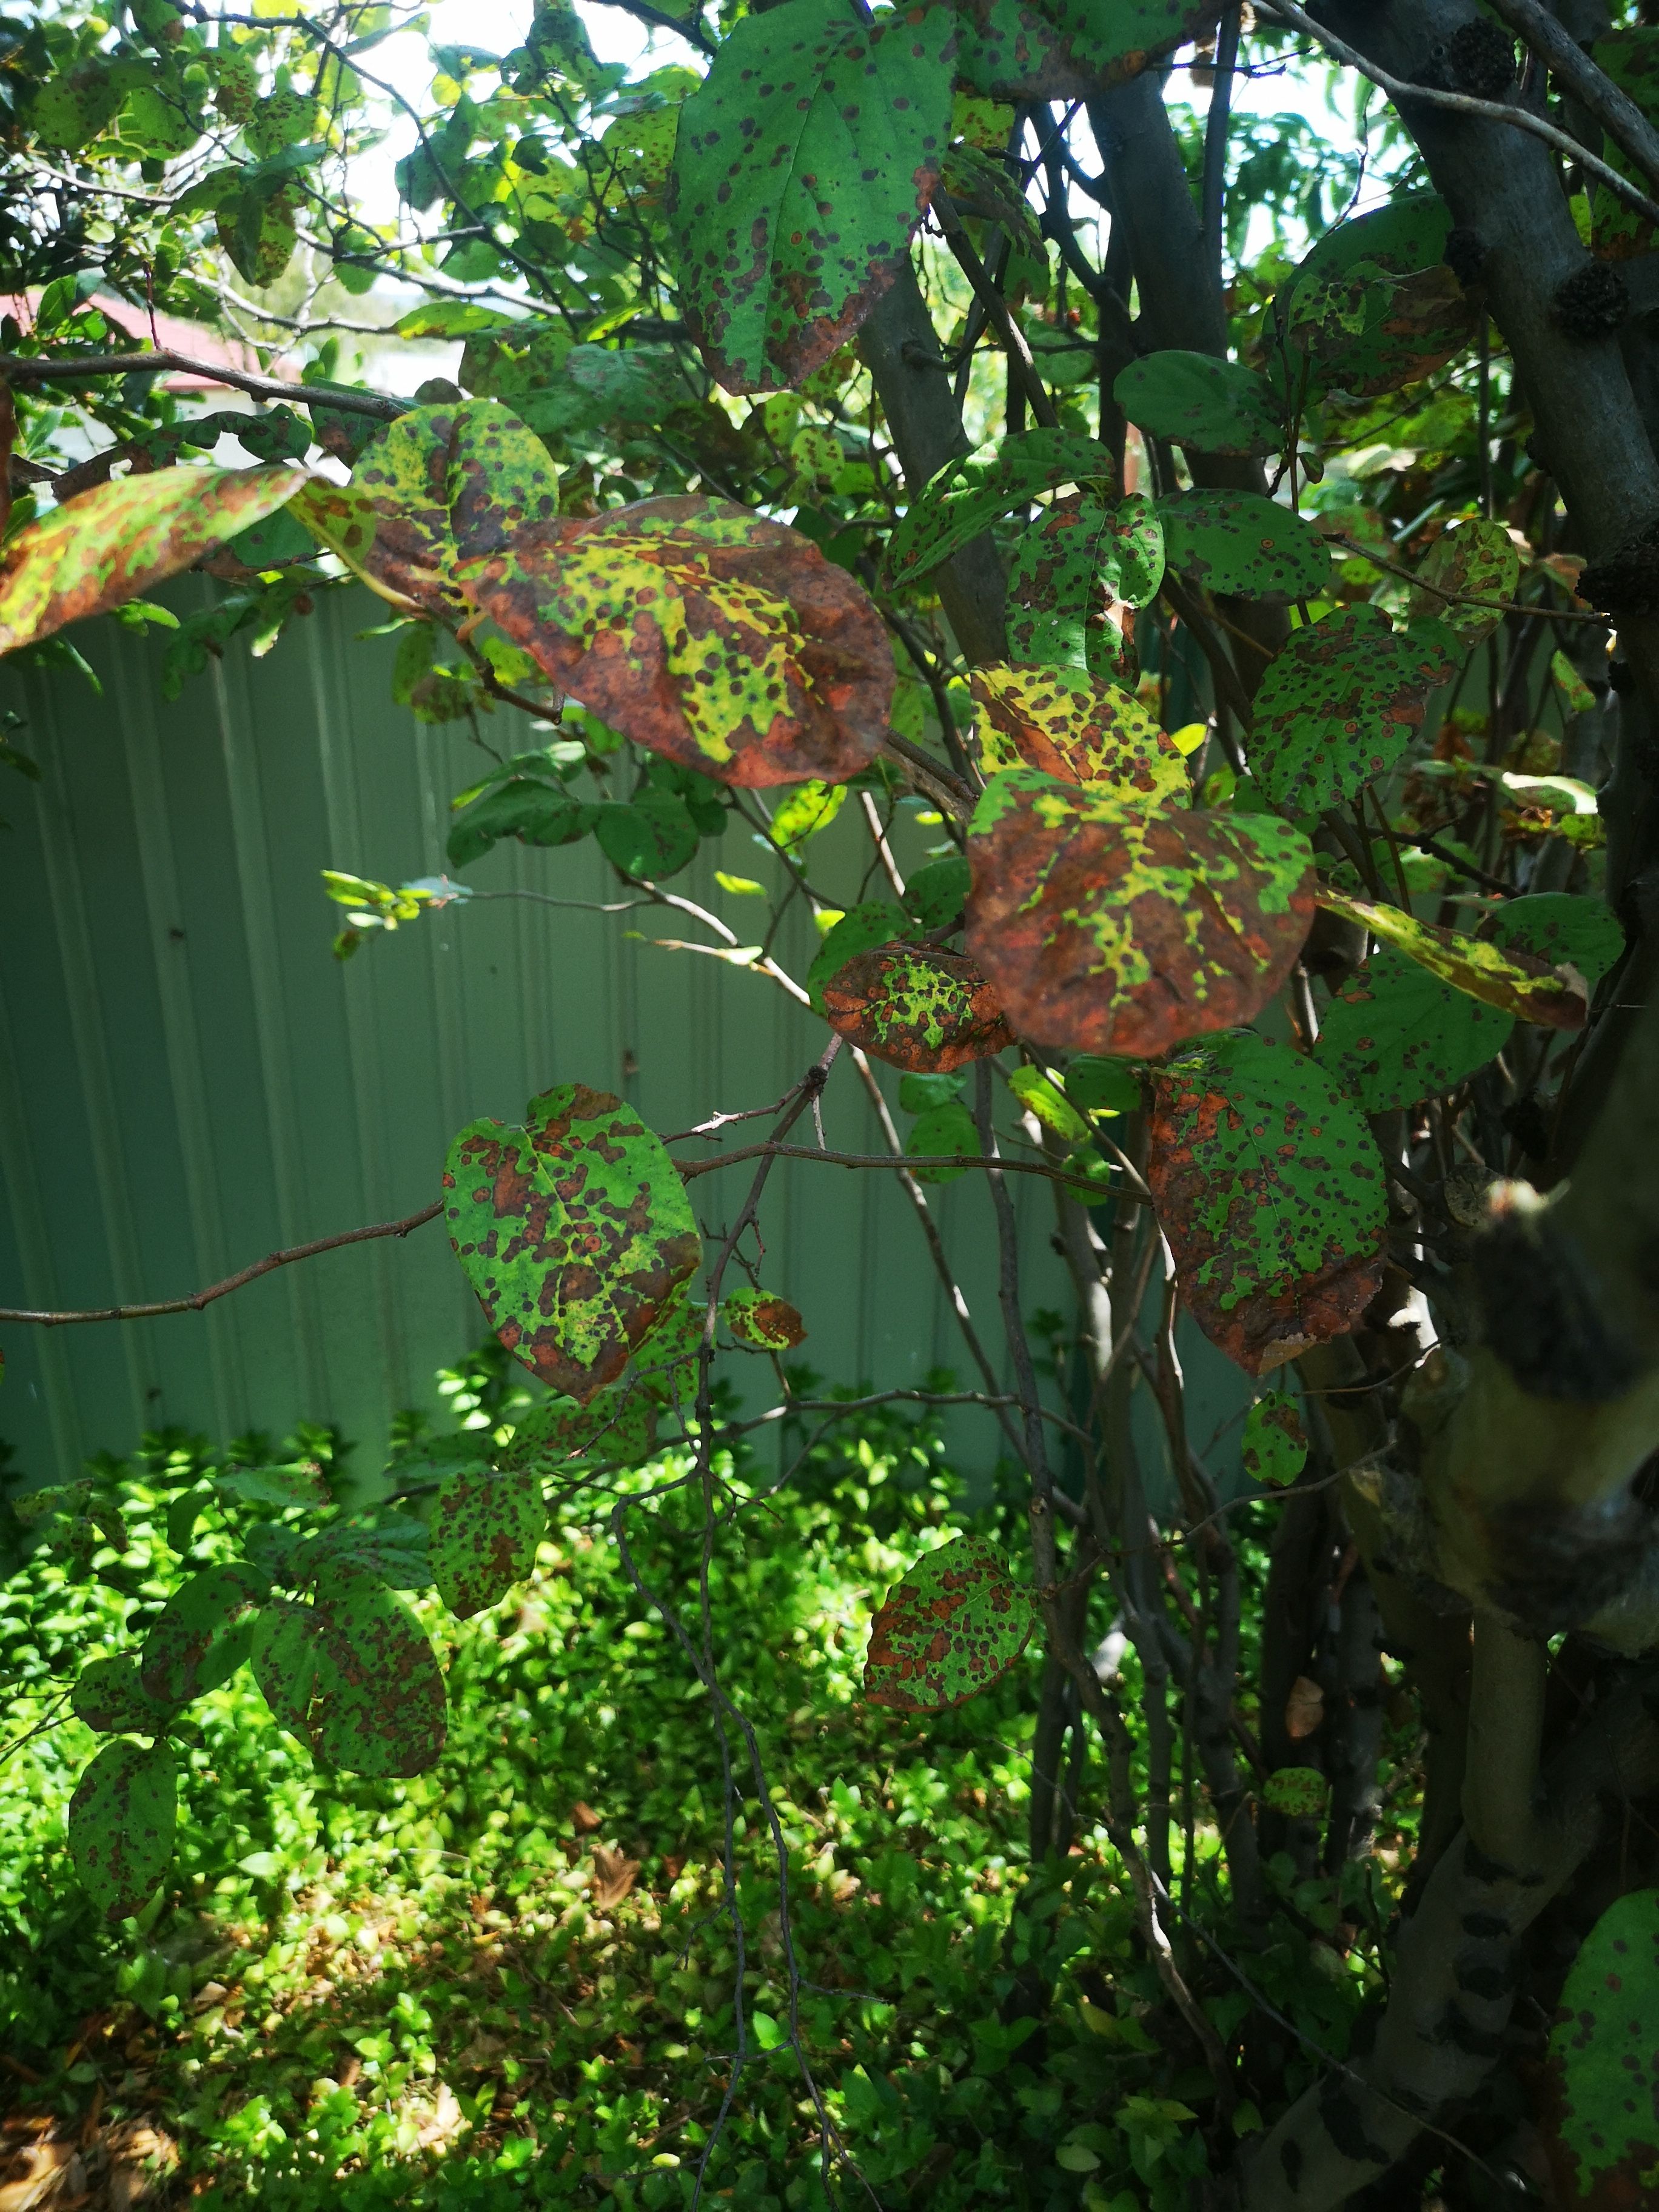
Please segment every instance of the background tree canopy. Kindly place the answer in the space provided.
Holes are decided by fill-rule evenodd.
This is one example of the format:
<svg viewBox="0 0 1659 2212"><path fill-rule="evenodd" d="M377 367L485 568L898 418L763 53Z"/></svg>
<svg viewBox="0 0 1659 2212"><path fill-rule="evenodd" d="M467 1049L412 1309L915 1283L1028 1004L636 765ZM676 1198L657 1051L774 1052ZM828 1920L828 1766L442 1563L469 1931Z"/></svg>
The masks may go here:
<svg viewBox="0 0 1659 2212"><path fill-rule="evenodd" d="M1212 2207L1631 2205L1659 2187L1659 1641L1656 875L1659 864L1659 29L1573 0L1395 0L1390 8L1018 0L503 13L508 51L445 40L453 11L137 3L0 21L6 480L0 645L14 667L87 672L73 626L95 614L167 632L163 696L306 627L325 593L377 594L401 706L477 738L477 775L448 800L448 872L402 884L327 870L343 960L479 895L467 872L498 843L597 848L629 911L812 1014L818 1047L782 1097L710 1097L672 1133L582 1079L456 1132L432 1202L139 1309L0 1314L20 1329L193 1310L331 1245L444 1224L492 1343L449 1379L455 1424L406 1421L383 1482L319 1429L219 1448L174 1436L15 1501L16 1576L0 1613L15 1729L14 2071L40 2094L20 2157L108 2128L159 2113L221 2191L569 2202ZM957 1371L884 1393L801 1364L811 1323L768 1279L780 1160L869 1175L925 1242L962 1324ZM1177 1329L1201 1331L1248 1381L1241 1486L1216 1484L1190 1416ZM996 1332L960 1295L929 1191L970 1178L1000 1283ZM1032 1311L1010 1190L1046 1186L1073 1310ZM934 1419L973 1407L1001 1457L977 1513L943 1474ZM376 1853L393 1833L434 1886L466 1870L483 1968ZM187 2101L249 2021L278 2052L271 2087ZM831 1085L871 1100L885 1149L836 1151L821 1119ZM194 566L222 587L184 618L148 592ZM701 847L721 839L718 908L683 887ZM59 2064L64 2008L120 1972ZM312 2014L349 1984L353 2060ZM817 954L791 968L780 930L805 912ZM495 2040L457 2049L457 1990ZM37 773L15 711L0 760Z"/></svg>

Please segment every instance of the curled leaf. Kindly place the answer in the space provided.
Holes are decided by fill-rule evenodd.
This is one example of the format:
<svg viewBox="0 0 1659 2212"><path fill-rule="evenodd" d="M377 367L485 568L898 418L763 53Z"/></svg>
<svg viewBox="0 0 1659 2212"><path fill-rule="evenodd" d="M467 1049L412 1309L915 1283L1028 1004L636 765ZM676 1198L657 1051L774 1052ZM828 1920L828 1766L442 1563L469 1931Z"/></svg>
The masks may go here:
<svg viewBox="0 0 1659 2212"><path fill-rule="evenodd" d="M981 1539L966 1535L923 1556L891 1591L872 1622L865 1681L866 1700L906 1711L937 1711L963 1703L995 1680L1018 1660L1035 1626L1036 1608L1030 1593L1014 1584L1000 1559Z"/></svg>
<svg viewBox="0 0 1659 2212"><path fill-rule="evenodd" d="M729 1293L721 1303L721 1315L730 1333L739 1341L762 1350L781 1352L803 1342L807 1333L798 1310L786 1301L760 1289L745 1286Z"/></svg>
<svg viewBox="0 0 1659 2212"><path fill-rule="evenodd" d="M1583 1029L1588 1014L1588 992L1583 977L1570 964L1554 969L1520 951L1506 952L1495 945L1419 921L1402 909L1358 898L1322 884L1316 896L1319 906L1356 922L1458 990L1522 1019L1569 1032Z"/></svg>
<svg viewBox="0 0 1659 2212"><path fill-rule="evenodd" d="M1504 525L1483 517L1456 523L1438 537L1419 567L1421 585L1410 596L1413 614L1437 617L1449 626L1467 647L1479 644L1496 631L1520 581L1521 556ZM1469 604L1470 599L1494 603L1486 605Z"/></svg>
<svg viewBox="0 0 1659 2212"><path fill-rule="evenodd" d="M1305 937L1313 910L1312 852L1301 835L1273 816L1154 811L1020 769L994 777L980 799L968 841L974 887L969 902L967 943L1016 1030L1041 1042L1092 1054L1153 1057L1179 1041L1251 1018L1285 981Z"/></svg>
<svg viewBox="0 0 1659 2212"><path fill-rule="evenodd" d="M946 1073L971 1060L994 1054L1013 1042L1012 1035L984 975L972 959L935 948L901 945L860 953L821 987L828 1018L839 1033L893 1066L917 1073Z"/></svg>

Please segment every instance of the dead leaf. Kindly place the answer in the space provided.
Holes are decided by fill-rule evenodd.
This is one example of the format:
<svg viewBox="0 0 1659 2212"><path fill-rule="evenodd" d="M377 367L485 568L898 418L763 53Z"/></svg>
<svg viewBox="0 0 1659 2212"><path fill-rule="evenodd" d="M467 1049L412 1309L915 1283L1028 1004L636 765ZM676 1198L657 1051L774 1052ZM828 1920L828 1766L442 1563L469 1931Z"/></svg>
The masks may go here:
<svg viewBox="0 0 1659 2212"><path fill-rule="evenodd" d="M1300 1741L1316 1734L1322 1725L1324 1715L1324 1699L1322 1689L1317 1682L1306 1676L1298 1676L1292 1686L1286 1701L1285 1721L1286 1731L1293 1741Z"/></svg>
<svg viewBox="0 0 1659 2212"><path fill-rule="evenodd" d="M596 1906L602 1911L610 1911L632 1893L641 1863L604 1845L595 1845L593 1854L594 1873L590 1893Z"/></svg>
<svg viewBox="0 0 1659 2212"><path fill-rule="evenodd" d="M579 1833L590 1833L603 1826L603 1817L583 1801L578 1801L572 1808L572 1820Z"/></svg>

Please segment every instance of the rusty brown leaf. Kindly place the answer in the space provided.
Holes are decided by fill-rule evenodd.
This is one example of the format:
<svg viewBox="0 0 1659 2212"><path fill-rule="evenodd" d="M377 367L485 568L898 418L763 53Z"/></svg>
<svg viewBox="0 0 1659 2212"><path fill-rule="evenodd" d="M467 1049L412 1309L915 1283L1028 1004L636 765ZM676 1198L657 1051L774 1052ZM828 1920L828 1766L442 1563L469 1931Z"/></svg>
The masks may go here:
<svg viewBox="0 0 1659 2212"><path fill-rule="evenodd" d="M823 986L823 1001L831 1026L851 1042L908 1073L943 1073L1012 1045L1014 1038L983 973L972 959L935 948L899 945L860 953Z"/></svg>
<svg viewBox="0 0 1659 2212"><path fill-rule="evenodd" d="M591 1891L593 1904L602 1911L611 1911L632 1893L642 1863L601 1844L593 1848L594 1871Z"/></svg>
<svg viewBox="0 0 1659 2212"><path fill-rule="evenodd" d="M1292 1740L1299 1741L1317 1733L1322 1723L1324 1714L1324 1694L1320 1684L1307 1676L1298 1676L1292 1685L1286 1701L1285 1721L1285 1731Z"/></svg>

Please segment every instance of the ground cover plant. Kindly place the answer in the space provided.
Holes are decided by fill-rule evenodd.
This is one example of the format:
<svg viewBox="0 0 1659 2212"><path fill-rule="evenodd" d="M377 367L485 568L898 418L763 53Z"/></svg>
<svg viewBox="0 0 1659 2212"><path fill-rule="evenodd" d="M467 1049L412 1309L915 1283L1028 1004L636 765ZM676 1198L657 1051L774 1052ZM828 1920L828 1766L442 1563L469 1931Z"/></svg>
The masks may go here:
<svg viewBox="0 0 1659 2212"><path fill-rule="evenodd" d="M756 1438L800 1437L780 1484L901 1405L975 1407L1006 1463L1012 1511L894 1561L861 1654L864 1727L897 1715L930 1764L1032 1685L1022 1914L1089 1954L1083 2041L1029 1934L948 1953L1022 2069L980 2098L983 2197L1108 2207L1637 2203L1657 2172L1654 1449L1659 1422L1659 1185L1651 1145L1658 494L1651 326L1659 29L1524 0L1401 0L1388 10L981 0L870 12L842 0L678 11L626 0L637 57L604 62L574 9L538 7L502 53L433 36L418 99L385 54L433 25L355 4L269 15L145 0L116 17L56 9L3 29L10 520L0 558L0 647L22 666L75 667L74 623L96 613L171 629L164 689L302 628L320 592L368 585L398 635L398 699L479 741L440 878L326 873L343 958L386 958L495 843L598 845L629 913L822 1018L821 1048L781 1099L719 1098L672 1133L580 1080L456 1133L433 1201L142 1309L0 1315L20 1328L191 1310L336 1243L442 1227L528 1401L512 1423L407 1441L390 1474L419 1513L341 1515L315 1454L222 1464L167 1501L167 1564L69 1694L99 1735L67 1814L77 1896L125 1928L179 1895L179 1779L216 1696L333 1794L441 1776L475 1646L448 1638L536 1582L543 1543L580 1528L674 1659L721 1772L713 1822L732 1978L719 2104L663 2201L734 2190L750 2063L791 2083L782 2185L836 2200L957 2185L935 2142L864 2141L787 1922L790 1842L767 1755L768 1670L715 1598L737 1568ZM924 1238L962 1322L958 1386L858 1395L791 1368L811 1324L768 1285L769 1180L781 1158L868 1170ZM106 1470L22 1495L28 1539L77 1582L120 1581L130 1531ZM1200 1328L1250 1381L1243 1462L1263 1503L1219 1496L1189 1435L1177 1324ZM169 389L158 311L300 359L301 380L222 368L251 409L203 410ZM1000 1274L997 1332L961 1297L927 1189L971 1176ZM405 398L353 374L348 344L395 307L399 337L460 342L453 372ZM1008 1190L1016 1176L1048 1186L1074 1310L1031 1314ZM1277 72L1345 102L1355 151L1330 160L1304 115L1232 117ZM818 1119L830 1083L862 1089L885 1149L836 1153ZM828 896L814 842L843 813L868 836L860 896ZM783 1996L745 1981L768 1849ZM193 562L227 588L184 623L143 593ZM718 909L675 885L702 842L724 838ZM722 1379L733 1359L770 1363L775 1403L744 1411ZM780 917L804 905L820 943L801 975L777 957ZM229 1499L257 1512L200 1562L194 1532ZM937 838L907 875L891 834L902 811ZM392 152L398 210L382 219L363 181ZM672 1588L648 1558L661 1528L678 1532ZM28 777L27 728L11 723L2 757Z"/></svg>

